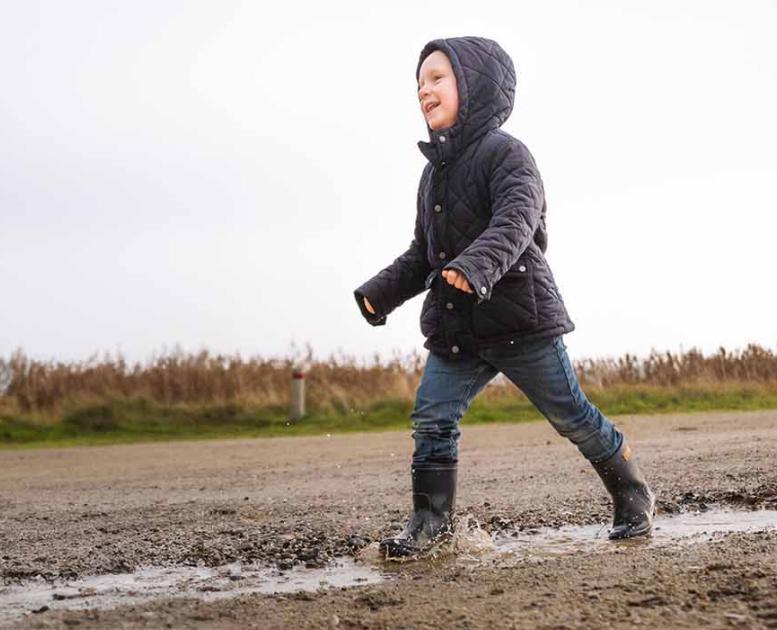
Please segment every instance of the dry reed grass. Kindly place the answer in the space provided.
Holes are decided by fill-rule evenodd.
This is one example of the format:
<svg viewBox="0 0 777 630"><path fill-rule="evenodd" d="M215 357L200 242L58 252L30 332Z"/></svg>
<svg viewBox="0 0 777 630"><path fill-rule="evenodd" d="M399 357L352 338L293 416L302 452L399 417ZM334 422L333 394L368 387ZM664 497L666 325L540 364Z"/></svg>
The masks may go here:
<svg viewBox="0 0 777 630"><path fill-rule="evenodd" d="M8 360L0 358L0 414L17 412L52 418L70 404L121 398L143 398L163 405L236 403L248 406L287 406L290 374L295 365L303 366L306 373L308 405L310 409L338 411L365 405L378 400L412 400L423 368L424 358L417 353L384 361L376 354L369 363L348 355L332 356L325 360L316 359L309 344L305 352L294 358L277 359L220 355L212 355L206 350L196 353L185 353L179 349L153 358L145 363L128 364L121 356L92 356L87 361L69 363L32 360L19 349ZM597 389L642 385L657 387L694 385L719 386L743 383L771 390L777 387L777 355L769 349L751 343L743 351L729 351L723 348L708 357L695 348L679 354L653 352L643 359L629 354L619 358L585 359L574 363L582 385ZM483 392L487 398L515 394L515 388L500 376Z"/></svg>
<svg viewBox="0 0 777 630"><path fill-rule="evenodd" d="M713 355L705 356L696 348L677 354L653 351L644 359L629 354L617 359L587 359L575 362L575 368L581 383L601 386L646 384L659 386L701 384L730 383L734 382L767 385L777 385L777 354L768 349L755 344L748 344L744 350L729 351L721 346Z"/></svg>

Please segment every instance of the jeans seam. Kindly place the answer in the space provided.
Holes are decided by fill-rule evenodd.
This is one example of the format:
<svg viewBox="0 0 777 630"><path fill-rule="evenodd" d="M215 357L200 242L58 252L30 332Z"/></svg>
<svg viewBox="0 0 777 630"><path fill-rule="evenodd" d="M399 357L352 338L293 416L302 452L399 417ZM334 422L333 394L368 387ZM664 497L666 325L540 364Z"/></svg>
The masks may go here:
<svg viewBox="0 0 777 630"><path fill-rule="evenodd" d="M558 345L560 339L558 338L553 341L554 349L557 357L561 365L565 375L565 379L569 392L570 397L574 399L574 392L571 383L571 379L566 362L563 361Z"/></svg>
<svg viewBox="0 0 777 630"><path fill-rule="evenodd" d="M568 387L570 391L570 395L574 397L570 381L570 375L567 369L566 363L562 360L559 348L558 347L559 338L553 342L554 347L565 374ZM592 460L588 460L592 463L597 463L609 459L621 446L624 440L624 439L621 433L621 438L616 448L608 455L600 459ZM593 405L581 389L581 392L589 405ZM613 424L613 428L618 434L617 428ZM605 417L611 424L613 423L609 419ZM572 369L571 362L568 368Z"/></svg>
<svg viewBox="0 0 777 630"><path fill-rule="evenodd" d="M474 385L482 371L483 368L476 368L476 371L469 383L466 386L465 392L463 398L460 403L456 410L456 415L460 417L456 420L457 424L459 423L461 418L466 410L465 407L466 403L470 398L470 394L474 386Z"/></svg>

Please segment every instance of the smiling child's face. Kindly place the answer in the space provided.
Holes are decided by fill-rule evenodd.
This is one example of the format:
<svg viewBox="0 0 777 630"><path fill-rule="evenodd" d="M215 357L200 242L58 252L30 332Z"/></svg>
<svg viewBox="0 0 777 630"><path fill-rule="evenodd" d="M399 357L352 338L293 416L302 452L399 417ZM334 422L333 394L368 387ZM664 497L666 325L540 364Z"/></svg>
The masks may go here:
<svg viewBox="0 0 777 630"><path fill-rule="evenodd" d="M419 72L418 87L418 95L423 115L429 127L433 130L449 127L454 124L458 111L458 93L456 79L450 61L446 54L436 49L424 59Z"/></svg>

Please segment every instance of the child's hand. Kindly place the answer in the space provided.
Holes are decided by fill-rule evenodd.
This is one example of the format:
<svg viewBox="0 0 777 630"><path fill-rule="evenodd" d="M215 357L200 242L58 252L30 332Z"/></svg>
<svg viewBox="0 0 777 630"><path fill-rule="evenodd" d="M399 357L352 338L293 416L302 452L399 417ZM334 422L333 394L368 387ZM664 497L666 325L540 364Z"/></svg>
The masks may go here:
<svg viewBox="0 0 777 630"><path fill-rule="evenodd" d="M371 304L365 296L363 299L364 304L366 308L371 314L375 314L375 311Z"/></svg>
<svg viewBox="0 0 777 630"><path fill-rule="evenodd" d="M442 271L442 276L457 289L470 293L474 293L463 273L453 269L446 269Z"/></svg>

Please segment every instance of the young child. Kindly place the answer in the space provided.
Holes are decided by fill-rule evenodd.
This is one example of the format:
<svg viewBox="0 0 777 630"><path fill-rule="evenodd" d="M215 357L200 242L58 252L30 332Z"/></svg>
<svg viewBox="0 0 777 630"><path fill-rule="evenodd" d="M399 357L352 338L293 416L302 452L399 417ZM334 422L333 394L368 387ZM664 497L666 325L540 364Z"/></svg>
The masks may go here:
<svg viewBox="0 0 777 630"><path fill-rule="evenodd" d="M379 327L396 307L427 289L420 320L428 355L412 412L414 447L411 468L413 511L401 535L381 541L380 550L389 558L424 552L438 537L450 533L455 504L459 421L475 396L499 371L512 381L563 436L567 437L593 465L613 499L614 515L610 538L624 538L651 534L656 502L620 432L581 391L561 337L574 329L544 254L547 246L544 187L532 155L523 143L499 128L512 112L516 79L512 60L497 42L477 36L432 40L423 47L416 70L419 103L427 124L430 141L417 143L427 161L419 183L414 237L407 250L384 269L353 292L366 322Z"/></svg>

